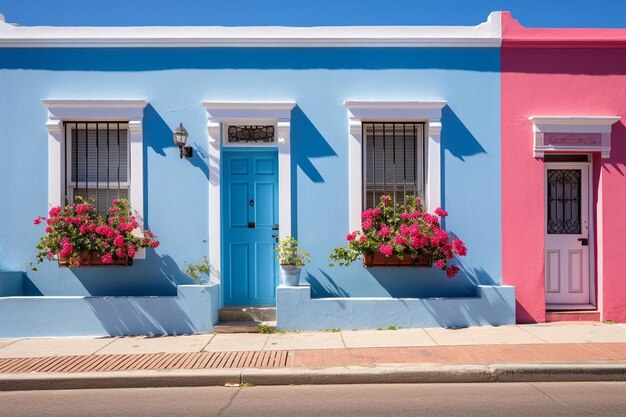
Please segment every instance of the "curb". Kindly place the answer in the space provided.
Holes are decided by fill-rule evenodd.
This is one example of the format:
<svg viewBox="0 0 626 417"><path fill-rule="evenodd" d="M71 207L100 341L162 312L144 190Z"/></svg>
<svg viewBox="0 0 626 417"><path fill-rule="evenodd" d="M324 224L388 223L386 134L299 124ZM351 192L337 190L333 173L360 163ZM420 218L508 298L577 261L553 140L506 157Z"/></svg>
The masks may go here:
<svg viewBox="0 0 626 417"><path fill-rule="evenodd" d="M179 387L218 386L245 383L262 386L279 385L363 384L392 383L475 383L498 382L566 382L589 381L626 381L626 364L507 364L499 365L392 366L366 368L358 367L316 369L297 368L263 369L254 368L221 370L133 371L73 374L65 373L0 375L0 391L49 390L127 388Z"/></svg>

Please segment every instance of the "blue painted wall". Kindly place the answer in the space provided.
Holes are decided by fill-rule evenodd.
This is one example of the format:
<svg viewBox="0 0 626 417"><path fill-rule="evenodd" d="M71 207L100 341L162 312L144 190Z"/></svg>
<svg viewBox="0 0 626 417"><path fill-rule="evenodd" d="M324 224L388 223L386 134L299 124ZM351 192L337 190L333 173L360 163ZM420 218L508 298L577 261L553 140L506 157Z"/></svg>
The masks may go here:
<svg viewBox="0 0 626 417"><path fill-rule="evenodd" d="M473 285L501 283L499 49L416 48L292 49L104 49L0 49L0 189L3 199L0 209L0 270L26 270L43 227L33 226L32 219L47 212L47 137L44 98L101 99L137 98L149 100L144 119L145 215L147 226L160 236L161 246L127 269L58 269L54 263L43 264L39 272L27 272L27 294L64 295L174 295L176 283L190 282L181 271L186 264L198 260L207 253L212 231L208 230L208 186L206 113L199 104L203 100L292 100L298 103L292 114L292 155L294 231L304 248L311 252L312 262L303 273L312 286L313 296L447 296L471 294ZM435 270L364 270L359 264L349 268L328 268L328 255L334 246L341 245L348 230L348 137L347 114L343 104L344 100L449 100L443 114L443 204L450 214L445 226L466 242L470 252L462 261L462 273L452 280ZM180 160L171 139L171 130L183 121L197 154L191 160Z"/></svg>

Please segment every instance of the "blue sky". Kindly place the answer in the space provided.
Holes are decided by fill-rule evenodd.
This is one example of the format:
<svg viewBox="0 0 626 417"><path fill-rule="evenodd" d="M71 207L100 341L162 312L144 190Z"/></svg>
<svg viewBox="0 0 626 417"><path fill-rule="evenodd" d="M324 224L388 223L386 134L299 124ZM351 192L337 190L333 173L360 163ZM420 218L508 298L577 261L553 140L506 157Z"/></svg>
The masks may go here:
<svg viewBox="0 0 626 417"><path fill-rule="evenodd" d="M24 25L78 26L85 25L110 26L141 25L211 25L234 26L267 25L297 26L340 25L473 25L485 20L491 10L510 10L523 25L529 27L626 27L626 0L389 0L174 0L0 0L0 13L4 14L7 21Z"/></svg>

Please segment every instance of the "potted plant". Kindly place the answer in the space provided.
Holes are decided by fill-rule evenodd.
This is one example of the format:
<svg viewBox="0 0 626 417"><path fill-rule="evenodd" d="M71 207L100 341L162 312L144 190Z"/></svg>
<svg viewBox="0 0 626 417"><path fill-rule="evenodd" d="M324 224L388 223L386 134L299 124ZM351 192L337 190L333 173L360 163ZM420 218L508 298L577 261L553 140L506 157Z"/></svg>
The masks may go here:
<svg viewBox="0 0 626 417"><path fill-rule="evenodd" d="M290 236L288 236L281 241L276 249L278 259L280 266L281 282L283 285L294 286L298 286L299 284L302 267L308 263L310 258L309 253L306 252L298 248L298 243L296 239Z"/></svg>
<svg viewBox="0 0 626 417"><path fill-rule="evenodd" d="M456 255L465 257L467 250L463 241L450 236L441 227L439 219L448 215L444 209L437 208L434 215L426 212L419 198L407 194L404 204L393 204L391 196L383 195L375 208L369 208L362 213L362 230L349 233L346 237L348 244L342 247L335 248L329 258L342 266L348 266L362 256L365 267L429 267L434 266L446 272L448 277L453 278L460 269L455 265L448 265L448 261Z"/></svg>
<svg viewBox="0 0 626 417"><path fill-rule="evenodd" d="M157 247L159 243L156 236L148 230L141 230L135 218L132 214L128 201L124 199L113 200L112 205L105 214L98 213L93 205L78 196L74 203L63 207L58 206L51 209L48 218L40 216L34 220L34 224L40 224L45 221L46 226L45 232L37 246L37 263L57 258L60 267L111 266L130 266L138 250L142 248Z"/></svg>
<svg viewBox="0 0 626 417"><path fill-rule="evenodd" d="M199 284L208 284L210 280L210 276L211 272L219 275L219 273L210 263L205 255L200 262L193 264L188 265L185 269L185 273Z"/></svg>

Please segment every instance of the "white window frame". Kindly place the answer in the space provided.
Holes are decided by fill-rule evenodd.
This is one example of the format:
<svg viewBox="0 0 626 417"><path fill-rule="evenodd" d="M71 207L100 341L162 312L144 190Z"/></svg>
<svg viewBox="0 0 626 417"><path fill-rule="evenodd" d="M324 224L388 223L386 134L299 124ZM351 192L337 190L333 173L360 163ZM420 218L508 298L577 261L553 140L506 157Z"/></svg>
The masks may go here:
<svg viewBox="0 0 626 417"><path fill-rule="evenodd" d="M129 203L140 227L144 224L143 134L143 111L147 104L147 100L83 100L61 99L46 99L42 101L48 111L46 125L48 134L48 208L63 205L63 194L65 178L63 174L65 163L64 146L65 136L64 121L92 122L123 121L128 122L129 160L128 170L129 194ZM141 250L137 254L135 258L141 259L145 257L145 251Z"/></svg>
<svg viewBox="0 0 626 417"><path fill-rule="evenodd" d="M68 195L73 202L75 189L84 187L85 182L77 181L71 181L72 169L73 171L72 150L69 142L66 148L65 157L67 161L65 174L66 184L62 184L69 190ZM130 157L130 129L127 122L121 122L120 132L124 128L127 132L126 138L128 151L126 156L127 176L126 174L127 180L119 182L119 188L128 190L128 194L130 198L130 168L131 164ZM99 189L106 189L108 185L106 181L87 181L87 186L90 191L95 191L97 183ZM68 134L71 139L71 133L77 126L70 125L64 127L64 135ZM84 122L79 120L77 123L79 129ZM86 122L89 126L90 123L103 123L101 122ZM117 181L108 184L114 184L117 185ZM86 130L90 130L88 126Z"/></svg>
<svg viewBox="0 0 626 417"><path fill-rule="evenodd" d="M221 147L242 147L244 145L228 144L226 138L226 127L232 124L272 124L276 127L275 134L275 141L271 143L248 143L244 146L264 148L273 147L278 149L279 195L279 235L281 239L291 235L291 148L290 144L291 112L295 106L295 102L227 102L202 101L202 105L207 112L207 127L209 143L209 226L211 233L211 240L209 246L209 261L217 271L221 270L221 249L222 245L221 228ZM219 282L219 276L212 274L212 280Z"/></svg>
<svg viewBox="0 0 626 417"><path fill-rule="evenodd" d="M441 200L441 118L441 111L448 102L443 100L433 101L362 101L348 100L343 103L348 111L349 137L348 155L349 159L349 223L350 231L361 230L361 215L363 204L363 136L362 127L363 123L372 121L381 122L425 122L424 138L426 151L424 162L426 167L425 190L425 201L426 209L431 212L441 205Z"/></svg>

